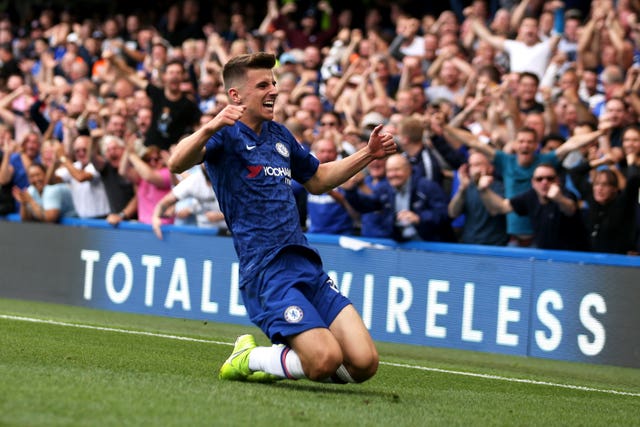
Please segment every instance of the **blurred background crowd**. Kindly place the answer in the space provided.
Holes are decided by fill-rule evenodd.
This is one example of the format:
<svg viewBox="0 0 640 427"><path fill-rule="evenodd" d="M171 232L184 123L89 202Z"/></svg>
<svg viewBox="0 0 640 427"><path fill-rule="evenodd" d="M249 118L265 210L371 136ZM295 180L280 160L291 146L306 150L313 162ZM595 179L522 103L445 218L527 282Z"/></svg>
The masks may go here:
<svg viewBox="0 0 640 427"><path fill-rule="evenodd" d="M22 221L58 222L65 216L106 220L115 227L123 220L150 224L160 239L165 223L209 227L228 233L208 176L199 165L181 175L171 174L165 163L175 143L217 114L228 102L219 71L234 54L271 51L278 59L274 72L279 90L274 119L286 125L298 142L324 163L349 155L364 145L378 123L395 136L400 154L373 163L346 184L324 195L308 195L300 183L292 183L303 228L308 232L385 238L631 254L640 252L640 42L639 1L452 0L448 2L370 1L301 1L232 2L222 5L207 1L185 0L132 5L28 1L6 6L0 17L0 215L18 215Z"/></svg>

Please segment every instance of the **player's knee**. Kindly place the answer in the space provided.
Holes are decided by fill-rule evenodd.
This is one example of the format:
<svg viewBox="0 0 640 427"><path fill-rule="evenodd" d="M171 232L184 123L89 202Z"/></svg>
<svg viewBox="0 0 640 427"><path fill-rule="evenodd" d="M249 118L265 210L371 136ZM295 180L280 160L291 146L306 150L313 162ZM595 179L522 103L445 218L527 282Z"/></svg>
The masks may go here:
<svg viewBox="0 0 640 427"><path fill-rule="evenodd" d="M375 348L372 352L365 356L364 355L353 360L349 363L347 368L354 381L358 383L368 380L376 374L379 364L379 357Z"/></svg>
<svg viewBox="0 0 640 427"><path fill-rule="evenodd" d="M340 351L330 351L317 352L306 368L305 373L310 380L316 381L320 381L330 377L337 371L342 362L342 355Z"/></svg>

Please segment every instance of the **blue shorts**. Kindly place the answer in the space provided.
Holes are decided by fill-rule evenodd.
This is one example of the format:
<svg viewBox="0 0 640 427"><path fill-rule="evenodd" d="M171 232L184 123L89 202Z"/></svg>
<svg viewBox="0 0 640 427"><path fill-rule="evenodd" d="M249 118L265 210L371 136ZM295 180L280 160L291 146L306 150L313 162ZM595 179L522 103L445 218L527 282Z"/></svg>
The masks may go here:
<svg viewBox="0 0 640 427"><path fill-rule="evenodd" d="M286 343L285 337L292 336L314 328L327 328L344 308L352 302L341 294L334 283L324 271L317 255L305 248L297 247L293 249L285 249L274 258L254 280L249 280L241 290L244 303L251 320L266 334L273 343Z"/></svg>

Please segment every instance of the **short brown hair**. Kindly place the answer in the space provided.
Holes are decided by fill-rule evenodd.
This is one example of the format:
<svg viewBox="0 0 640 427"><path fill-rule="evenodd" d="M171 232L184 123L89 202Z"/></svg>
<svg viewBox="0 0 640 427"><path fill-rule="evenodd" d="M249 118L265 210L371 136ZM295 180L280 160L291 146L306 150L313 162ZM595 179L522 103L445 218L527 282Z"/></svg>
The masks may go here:
<svg viewBox="0 0 640 427"><path fill-rule="evenodd" d="M415 117L408 116L404 118L401 122L399 126L399 132L402 136L406 136L410 141L423 143L424 126L421 120Z"/></svg>
<svg viewBox="0 0 640 427"><path fill-rule="evenodd" d="M276 60L275 55L264 52L259 52L251 54L244 54L233 57L223 67L222 73L225 89L228 89L234 86L239 79L245 78L247 69L271 69L275 66Z"/></svg>
<svg viewBox="0 0 640 427"><path fill-rule="evenodd" d="M619 187L619 182L618 177L615 172L609 169L603 169L601 170L597 170L593 181L594 183L598 176L604 176L607 184L618 189Z"/></svg>

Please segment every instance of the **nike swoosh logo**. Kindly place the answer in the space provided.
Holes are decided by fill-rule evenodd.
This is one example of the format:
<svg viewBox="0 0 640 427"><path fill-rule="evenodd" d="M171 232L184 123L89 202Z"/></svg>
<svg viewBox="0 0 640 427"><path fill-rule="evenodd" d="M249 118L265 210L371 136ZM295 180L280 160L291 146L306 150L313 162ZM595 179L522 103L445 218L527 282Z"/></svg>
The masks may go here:
<svg viewBox="0 0 640 427"><path fill-rule="evenodd" d="M250 151L256 148L258 146L256 145L251 146L249 145L245 145L246 149L249 151Z"/></svg>

